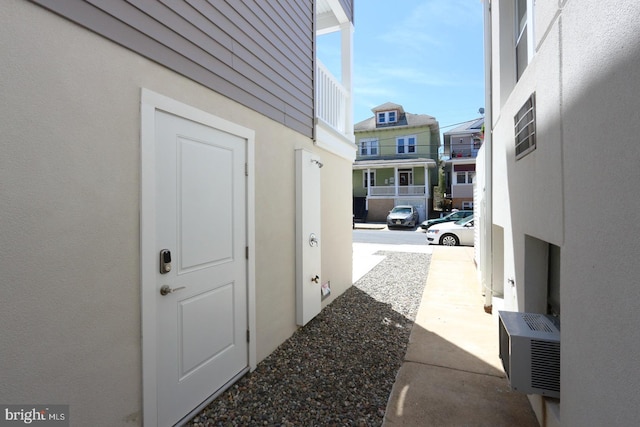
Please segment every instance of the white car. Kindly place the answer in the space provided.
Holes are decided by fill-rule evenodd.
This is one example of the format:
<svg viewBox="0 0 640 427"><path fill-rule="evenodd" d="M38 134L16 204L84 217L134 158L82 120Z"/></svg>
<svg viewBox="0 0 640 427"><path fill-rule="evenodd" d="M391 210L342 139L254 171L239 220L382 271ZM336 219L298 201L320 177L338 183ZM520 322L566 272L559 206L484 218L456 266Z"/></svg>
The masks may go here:
<svg viewBox="0 0 640 427"><path fill-rule="evenodd" d="M471 216L455 222L448 222L434 225L426 230L428 244L437 244L449 246L455 246L459 245L474 246L474 217Z"/></svg>

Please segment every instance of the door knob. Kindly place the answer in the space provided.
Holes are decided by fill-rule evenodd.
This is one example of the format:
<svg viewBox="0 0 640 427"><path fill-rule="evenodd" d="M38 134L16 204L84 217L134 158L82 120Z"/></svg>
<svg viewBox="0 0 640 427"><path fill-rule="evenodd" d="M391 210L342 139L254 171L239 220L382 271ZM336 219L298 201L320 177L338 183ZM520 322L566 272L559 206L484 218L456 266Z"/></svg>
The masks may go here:
<svg viewBox="0 0 640 427"><path fill-rule="evenodd" d="M186 288L185 286L178 287L173 289L169 286L167 285L163 285L160 289L160 291L161 295L165 296L171 293L173 293Z"/></svg>

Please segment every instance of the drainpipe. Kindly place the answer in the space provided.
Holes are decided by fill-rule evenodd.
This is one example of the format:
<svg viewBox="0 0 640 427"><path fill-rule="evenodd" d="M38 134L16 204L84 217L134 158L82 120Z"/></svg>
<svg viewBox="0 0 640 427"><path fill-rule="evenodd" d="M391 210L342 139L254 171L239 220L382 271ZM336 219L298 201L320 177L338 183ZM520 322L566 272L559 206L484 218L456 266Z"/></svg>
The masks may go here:
<svg viewBox="0 0 640 427"><path fill-rule="evenodd" d="M493 250L492 239L492 181L493 177L492 162L492 130L493 126L492 121L492 33L491 0L484 0L484 42L485 50L484 54L485 60L485 138L484 142L485 152L485 186L484 191L485 217L483 221L484 233L485 238L481 250L482 255L481 262L481 282L485 296L484 308L487 313L492 313L493 282L492 265Z"/></svg>

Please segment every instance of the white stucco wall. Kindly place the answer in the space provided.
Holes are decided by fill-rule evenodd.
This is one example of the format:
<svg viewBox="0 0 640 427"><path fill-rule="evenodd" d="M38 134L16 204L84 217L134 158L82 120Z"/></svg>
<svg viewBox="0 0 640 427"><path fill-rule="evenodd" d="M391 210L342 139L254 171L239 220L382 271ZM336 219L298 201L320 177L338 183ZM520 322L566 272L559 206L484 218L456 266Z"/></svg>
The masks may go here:
<svg viewBox="0 0 640 427"><path fill-rule="evenodd" d="M567 425L631 425L637 423L640 404L639 384L640 325L640 265L637 260L640 250L640 226L629 214L640 209L638 174L640 122L640 31L640 3L630 0L608 3L589 1L567 3L562 22L563 76L563 125L566 222L561 274L562 328L562 383L563 389L562 416Z"/></svg>
<svg viewBox="0 0 640 427"><path fill-rule="evenodd" d="M331 281L333 293L329 302L351 285L351 163L316 147L309 139L28 2L12 0L0 7L0 80L2 135L0 142L0 199L2 203L0 266L3 295L0 299L0 358L3 374L0 383L0 403L69 403L73 425L136 425L141 423L140 228L140 92L143 87L256 131L255 146L256 322L257 360L264 358L295 331L295 148L306 148L322 156L323 249L322 278Z"/></svg>
<svg viewBox="0 0 640 427"><path fill-rule="evenodd" d="M633 425L637 423L640 397L637 392L640 372L637 368L640 351L639 312L640 288L637 284L640 268L635 259L640 254L639 227L629 215L639 209L637 170L640 153L638 112L640 108L640 3L630 0L612 3L593 0L550 2L535 2L535 56L517 84L508 59L511 54L513 23L504 16L512 11L509 2L493 0L493 19L493 158L493 224L504 231L503 250L493 268L502 264L502 272L494 271L493 276L505 281L505 309L525 311L545 311L546 285L526 278L525 266L542 266L546 262L537 247L540 242L557 245L560 249L561 336L562 347L560 417L563 425ZM536 93L537 149L520 160L515 161L513 117L532 91ZM507 284L510 277L515 279L515 287Z"/></svg>

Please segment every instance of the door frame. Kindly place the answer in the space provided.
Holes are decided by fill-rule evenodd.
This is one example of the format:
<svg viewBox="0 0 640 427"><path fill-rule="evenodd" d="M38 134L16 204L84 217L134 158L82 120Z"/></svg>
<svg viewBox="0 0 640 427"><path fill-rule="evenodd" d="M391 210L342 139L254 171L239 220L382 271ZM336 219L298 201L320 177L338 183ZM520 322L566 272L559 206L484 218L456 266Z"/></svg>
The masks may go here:
<svg viewBox="0 0 640 427"><path fill-rule="evenodd" d="M157 425L157 358L156 306L150 302L155 300L157 290L156 281L157 255L156 238L156 195L155 121L156 111L160 110L231 134L246 140L246 212L247 216L246 233L248 251L247 268L247 324L249 332L248 355L249 368L253 371L256 367L256 350L255 251L255 131L147 89L141 88L141 160L140 231L141 312L142 381L143 421L144 425Z"/></svg>

